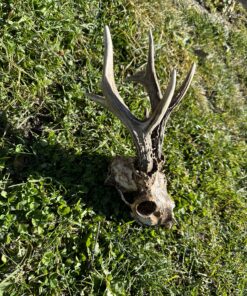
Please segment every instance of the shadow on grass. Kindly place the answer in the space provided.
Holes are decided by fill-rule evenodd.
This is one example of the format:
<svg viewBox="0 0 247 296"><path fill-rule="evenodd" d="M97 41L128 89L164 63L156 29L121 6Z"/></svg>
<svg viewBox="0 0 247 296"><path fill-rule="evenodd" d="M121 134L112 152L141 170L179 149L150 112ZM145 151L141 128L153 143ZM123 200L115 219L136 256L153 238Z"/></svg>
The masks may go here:
<svg viewBox="0 0 247 296"><path fill-rule="evenodd" d="M34 136L31 134L27 134L22 130L15 130L8 121L4 113L0 113L0 137L4 140L4 145L1 149L1 156L6 159L4 171L0 172L1 177L6 174L10 176L10 185L20 184L27 181L30 177L33 179L47 178L61 193L68 204L73 204L80 198L87 206L92 208L96 213L104 216L108 219L118 220L121 219L128 221L130 218L128 213L128 209L121 200L117 192L113 187L105 186L104 183L107 173L107 168L110 160L107 156L96 154L88 154L90 153L79 154L73 149L66 150L60 145L56 143L53 145L49 144L38 136ZM17 146L23 147L18 151Z"/></svg>

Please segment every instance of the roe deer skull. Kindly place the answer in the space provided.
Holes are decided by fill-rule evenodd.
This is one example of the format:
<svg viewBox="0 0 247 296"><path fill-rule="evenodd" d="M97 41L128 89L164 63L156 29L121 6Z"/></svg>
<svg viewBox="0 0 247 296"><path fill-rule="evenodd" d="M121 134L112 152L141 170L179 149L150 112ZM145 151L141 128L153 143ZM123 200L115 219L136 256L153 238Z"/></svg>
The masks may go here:
<svg viewBox="0 0 247 296"><path fill-rule="evenodd" d="M179 89L175 93L176 77L176 70L172 71L169 84L163 96L162 95L155 71L154 60L154 49L152 33L149 33L149 49L147 65L145 70L141 71L130 77L127 80L141 83L146 89L150 100L151 108L151 113L149 117L143 120L137 119L130 111L119 94L115 83L113 65L113 46L109 28L106 26L104 32L104 40L105 48L102 87L104 97L94 94L88 94L89 97L106 108L119 118L129 131L133 139L137 152L136 158L118 156L113 159L109 167L109 173L105 183L115 186L124 202L130 207L133 216L135 220L142 224L149 225L163 225L167 228L171 228L173 224L173 213L174 203L167 192L167 183L165 175L162 171L162 166L164 161L164 157L162 153L162 148L166 123L171 113L183 98L189 87L195 72L196 65L193 64L187 76ZM131 204L126 197L129 193L135 198Z"/></svg>

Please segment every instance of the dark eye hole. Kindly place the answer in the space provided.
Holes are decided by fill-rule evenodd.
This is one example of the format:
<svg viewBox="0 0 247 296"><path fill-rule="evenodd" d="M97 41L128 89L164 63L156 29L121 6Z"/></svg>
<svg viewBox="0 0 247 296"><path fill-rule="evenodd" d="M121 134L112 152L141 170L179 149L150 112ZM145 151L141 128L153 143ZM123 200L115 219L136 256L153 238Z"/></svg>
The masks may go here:
<svg viewBox="0 0 247 296"><path fill-rule="evenodd" d="M143 201L145 202L141 202L137 207L137 212L142 215L147 216L151 214L156 210L156 206L155 202L149 201Z"/></svg>
<svg viewBox="0 0 247 296"><path fill-rule="evenodd" d="M137 198L138 192L134 191L132 192L126 192L124 193L124 197L129 204L133 204L135 200L136 196Z"/></svg>

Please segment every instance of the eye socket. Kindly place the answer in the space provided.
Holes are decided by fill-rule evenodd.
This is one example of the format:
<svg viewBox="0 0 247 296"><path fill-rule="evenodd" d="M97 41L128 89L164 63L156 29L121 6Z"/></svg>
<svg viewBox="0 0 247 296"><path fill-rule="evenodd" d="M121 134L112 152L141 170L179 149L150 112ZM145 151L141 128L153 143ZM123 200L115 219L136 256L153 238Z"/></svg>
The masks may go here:
<svg viewBox="0 0 247 296"><path fill-rule="evenodd" d="M138 204L138 205L136 209L138 213L139 214L143 216L148 216L152 214L154 211L155 213L156 207L156 203L151 201L145 201Z"/></svg>
<svg viewBox="0 0 247 296"><path fill-rule="evenodd" d="M132 191L134 192L126 192L124 193L124 197L129 204L133 204L135 200L138 195L138 192L136 191Z"/></svg>

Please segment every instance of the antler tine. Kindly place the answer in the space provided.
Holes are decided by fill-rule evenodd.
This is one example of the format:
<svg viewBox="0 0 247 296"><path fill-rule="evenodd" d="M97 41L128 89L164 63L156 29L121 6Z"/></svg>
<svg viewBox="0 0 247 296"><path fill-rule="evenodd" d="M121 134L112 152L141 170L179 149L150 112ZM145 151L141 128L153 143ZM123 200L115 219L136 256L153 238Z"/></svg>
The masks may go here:
<svg viewBox="0 0 247 296"><path fill-rule="evenodd" d="M178 105L185 95L192 81L196 69L196 65L194 62L184 81L179 89L173 97L167 110L160 124L158 131L158 135L156 140L155 145L157 148L157 154L158 158L161 158L162 153L162 149L164 137L164 133L165 127L170 115L174 108ZM164 96L164 97L168 96L169 92L169 86L168 88Z"/></svg>
<svg viewBox="0 0 247 296"><path fill-rule="evenodd" d="M153 130L160 124L166 113L168 109L173 98L176 84L176 70L174 69L171 74L170 82L169 83L166 91L166 95L159 102L159 103L154 110L151 116L145 121L146 127L146 132L148 132L152 133Z"/></svg>
<svg viewBox="0 0 247 296"><path fill-rule="evenodd" d="M195 73L196 67L196 65L197 64L193 63L183 83L177 92L172 100L170 105L169 108L169 112L170 112L178 105L185 95L192 81L193 77Z"/></svg>
<svg viewBox="0 0 247 296"><path fill-rule="evenodd" d="M125 80L129 81L133 81L141 83L146 89L148 93L150 100L152 111L154 111L156 107L159 103L162 98L162 94L160 88L157 78L155 69L154 60L154 44L153 39L152 32L150 29L149 34L149 49L147 65L145 70L137 72L137 73L132 76L129 77Z"/></svg>
<svg viewBox="0 0 247 296"><path fill-rule="evenodd" d="M161 124L162 126L165 125L166 121L168 120L169 116L172 111L181 101L185 95L192 81L193 77L195 73L196 68L196 64L194 63L193 63L184 81L178 91L176 92L171 101L169 107L165 113L162 124ZM170 92L169 87L169 85L165 93L164 98L169 97Z"/></svg>
<svg viewBox="0 0 247 296"><path fill-rule="evenodd" d="M118 92L116 86L114 77L113 60L113 47L112 40L109 28L108 26L105 26L104 33L104 48L105 46L104 57L103 75L102 82L102 87L105 87L105 82L109 88L110 87L113 92L114 90L114 93L118 94ZM124 103L120 95L118 99L124 104ZM108 93L108 88L107 91Z"/></svg>
<svg viewBox="0 0 247 296"><path fill-rule="evenodd" d="M107 108L119 118L126 126L131 132L133 132L134 126L139 124L139 121L130 111L119 94L116 86L114 77L113 60L113 48L111 36L110 31L108 26L105 26L104 33L104 43L105 47L104 58L103 74L102 83L101 82L103 93L105 98L101 96L94 94L87 94L90 98L96 102L100 103L102 106Z"/></svg>

